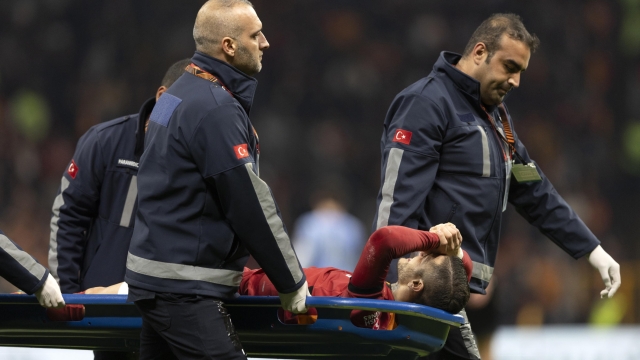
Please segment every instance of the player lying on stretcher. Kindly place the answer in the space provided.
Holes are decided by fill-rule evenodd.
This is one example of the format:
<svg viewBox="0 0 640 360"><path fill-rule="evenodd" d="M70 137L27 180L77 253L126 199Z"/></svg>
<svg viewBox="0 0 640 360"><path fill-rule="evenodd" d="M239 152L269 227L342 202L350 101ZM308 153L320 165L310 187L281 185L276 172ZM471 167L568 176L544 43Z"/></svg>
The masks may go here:
<svg viewBox="0 0 640 360"><path fill-rule="evenodd" d="M457 228L450 223L433 226L428 232L399 226L388 226L375 231L368 240L353 273L335 268L320 268L312 267L304 269L312 296L325 296L392 300L416 303L437 308L456 314L463 309L469 298L469 281L472 268L471 258L460 247L462 238ZM278 292L261 269L252 270L245 268L239 291L240 295L263 296L278 296ZM351 320L357 326L378 329L395 329L394 314L358 310L352 313ZM401 258L398 263L398 282L391 284L384 282L392 260L416 251L419 253L412 258ZM306 314L297 315L285 313L280 316L287 323L313 323L316 315L314 308ZM126 294L127 290L126 282L104 288L103 287L87 289L86 294Z"/></svg>

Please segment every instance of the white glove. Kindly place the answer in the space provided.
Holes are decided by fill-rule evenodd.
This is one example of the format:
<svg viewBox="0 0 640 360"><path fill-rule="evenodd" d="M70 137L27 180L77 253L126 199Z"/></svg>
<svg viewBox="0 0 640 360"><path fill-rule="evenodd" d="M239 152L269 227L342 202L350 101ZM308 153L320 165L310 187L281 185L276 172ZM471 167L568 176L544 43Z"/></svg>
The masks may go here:
<svg viewBox="0 0 640 360"><path fill-rule="evenodd" d="M606 297L611 298L621 285L620 266L609 254L605 252L599 244L589 255L589 261L600 273L605 285L605 289L600 294L602 298Z"/></svg>
<svg viewBox="0 0 640 360"><path fill-rule="evenodd" d="M60 308L65 306L65 303L58 285L54 278L49 274L44 284L40 289L35 292L35 295L38 300L40 305L47 308L53 307L56 308Z"/></svg>
<svg viewBox="0 0 640 360"><path fill-rule="evenodd" d="M281 304L284 310L289 311L295 314L298 314L307 312L307 308L305 303L307 296L311 296L308 290L308 285L306 280L303 285L297 290L293 292L287 294L279 293Z"/></svg>

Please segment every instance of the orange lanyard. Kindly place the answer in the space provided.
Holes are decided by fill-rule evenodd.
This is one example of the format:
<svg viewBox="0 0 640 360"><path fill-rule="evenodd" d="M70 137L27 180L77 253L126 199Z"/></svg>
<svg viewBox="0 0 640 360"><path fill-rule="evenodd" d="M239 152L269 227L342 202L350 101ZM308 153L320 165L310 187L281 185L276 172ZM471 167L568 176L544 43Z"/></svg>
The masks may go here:
<svg viewBox="0 0 640 360"><path fill-rule="evenodd" d="M515 153L515 145L514 147L515 142L512 131L509 124L504 106L501 104L497 107L499 107L499 111L500 113L499 117L503 126L504 132L505 132L506 140L509 145L511 149L512 153Z"/></svg>
<svg viewBox="0 0 640 360"><path fill-rule="evenodd" d="M497 127L493 118L483 107L483 109L485 112L488 118L496 136L499 140L499 144L503 157L504 161L507 161L507 156L504 150L503 145L503 140L505 140L497 130ZM507 143L509 146L508 142Z"/></svg>
<svg viewBox="0 0 640 360"><path fill-rule="evenodd" d="M219 79L210 73L202 69L194 64L192 63L186 67L185 71L190 73L196 76L212 82L218 82L224 90L228 92L232 97L233 95ZM252 125L252 128L258 144L257 147L258 155L260 151L259 146L259 140L258 133Z"/></svg>
<svg viewBox="0 0 640 360"><path fill-rule="evenodd" d="M196 76L215 83L216 82L220 84L223 89L229 93L232 97L234 96L230 90L216 77L210 73L202 69L193 63L192 63L186 67L185 71L190 73Z"/></svg>
<svg viewBox="0 0 640 360"><path fill-rule="evenodd" d="M499 118L502 124L504 132L504 135L498 131L495 121L492 116L488 113L484 107L482 107L489 119L496 136L507 144L509 148L509 158L512 158L514 154L520 158L519 154L517 154L515 147L515 140L506 115L506 111L501 103L499 106L500 113ZM501 142L500 147L503 155L503 159L507 162L507 157Z"/></svg>

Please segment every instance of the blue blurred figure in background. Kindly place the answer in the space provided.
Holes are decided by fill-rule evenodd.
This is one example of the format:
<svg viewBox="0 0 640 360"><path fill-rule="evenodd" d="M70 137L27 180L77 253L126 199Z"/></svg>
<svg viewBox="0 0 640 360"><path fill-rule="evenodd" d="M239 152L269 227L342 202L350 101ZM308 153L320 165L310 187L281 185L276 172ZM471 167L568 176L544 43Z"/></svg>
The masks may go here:
<svg viewBox="0 0 640 360"><path fill-rule="evenodd" d="M312 210L301 215L296 221L294 228L293 242L301 264L305 267L315 266L320 267L334 267L344 269L351 269L355 267L366 239L365 228L359 219L347 212L344 197L341 191L333 189L325 188L314 193L311 197Z"/></svg>

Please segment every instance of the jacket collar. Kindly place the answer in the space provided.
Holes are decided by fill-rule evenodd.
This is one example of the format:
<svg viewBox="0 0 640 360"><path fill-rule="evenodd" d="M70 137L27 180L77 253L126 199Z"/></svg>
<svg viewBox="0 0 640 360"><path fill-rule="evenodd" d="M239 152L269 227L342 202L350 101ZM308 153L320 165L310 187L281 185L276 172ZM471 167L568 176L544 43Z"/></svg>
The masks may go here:
<svg viewBox="0 0 640 360"><path fill-rule="evenodd" d="M139 160L142 154L144 149L145 129L145 124L152 111L154 107L156 102L155 97L151 97L142 106L138 114L138 122L136 132L136 143L134 153L136 160Z"/></svg>
<svg viewBox="0 0 640 360"><path fill-rule="evenodd" d="M470 101L479 112L484 112L480 94L480 82L459 70L455 66L462 57L460 54L444 51L443 50L434 66L434 71L436 72L445 74L455 85L461 92L463 92ZM496 108L496 106L491 106L483 105L487 112L492 113Z"/></svg>
<svg viewBox="0 0 640 360"><path fill-rule="evenodd" d="M258 81L256 79L245 74L227 63L209 56L203 53L196 51L191 60L195 64L201 68L217 77L222 83L233 95L243 108L249 114L254 97Z"/></svg>

